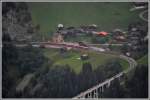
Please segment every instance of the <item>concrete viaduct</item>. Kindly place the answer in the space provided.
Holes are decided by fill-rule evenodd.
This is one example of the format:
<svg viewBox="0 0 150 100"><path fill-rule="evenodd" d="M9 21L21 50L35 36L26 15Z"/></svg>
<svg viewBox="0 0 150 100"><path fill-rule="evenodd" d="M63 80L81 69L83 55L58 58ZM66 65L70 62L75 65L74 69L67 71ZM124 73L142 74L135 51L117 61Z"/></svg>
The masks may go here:
<svg viewBox="0 0 150 100"><path fill-rule="evenodd" d="M100 83L95 86L94 86L91 88L83 92L82 92L78 95L74 97L73 98L73 99L82 98L98 98L102 95L98 94L101 93L102 94L107 87L108 89L111 84L113 80L114 81L116 79L121 80L122 77L123 79L124 74L126 74L127 73L135 67L137 66L137 64L135 60L129 57L122 55L118 56L122 59L126 60L126 62L127 60L129 64L129 68L121 72L110 78L105 80L104 82Z"/></svg>

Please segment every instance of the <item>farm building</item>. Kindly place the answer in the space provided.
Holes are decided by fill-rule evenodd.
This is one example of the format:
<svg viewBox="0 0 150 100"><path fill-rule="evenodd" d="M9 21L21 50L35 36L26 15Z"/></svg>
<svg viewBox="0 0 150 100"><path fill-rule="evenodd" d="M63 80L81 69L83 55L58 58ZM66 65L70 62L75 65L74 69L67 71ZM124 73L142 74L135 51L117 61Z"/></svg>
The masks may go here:
<svg viewBox="0 0 150 100"><path fill-rule="evenodd" d="M83 60L85 60L89 59L89 55L87 54L83 54L83 56L82 54L80 58Z"/></svg>

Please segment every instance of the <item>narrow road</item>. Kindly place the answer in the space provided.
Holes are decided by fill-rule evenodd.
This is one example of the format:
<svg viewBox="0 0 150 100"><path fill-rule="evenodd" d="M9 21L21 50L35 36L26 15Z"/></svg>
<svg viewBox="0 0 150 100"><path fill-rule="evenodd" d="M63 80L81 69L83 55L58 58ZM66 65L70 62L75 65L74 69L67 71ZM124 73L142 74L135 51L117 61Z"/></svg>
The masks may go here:
<svg viewBox="0 0 150 100"><path fill-rule="evenodd" d="M140 18L145 21L148 22L148 19L144 18L144 14L148 12L148 10L144 10L146 11L141 12L139 15Z"/></svg>

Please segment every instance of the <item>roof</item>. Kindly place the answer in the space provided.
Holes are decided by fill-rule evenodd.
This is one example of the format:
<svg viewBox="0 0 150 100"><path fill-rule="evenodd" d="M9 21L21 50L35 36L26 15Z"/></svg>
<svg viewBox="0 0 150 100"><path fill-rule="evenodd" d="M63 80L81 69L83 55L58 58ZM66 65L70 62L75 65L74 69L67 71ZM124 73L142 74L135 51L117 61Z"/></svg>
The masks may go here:
<svg viewBox="0 0 150 100"><path fill-rule="evenodd" d="M103 31L99 32L96 33L99 35L105 36L109 34L108 33Z"/></svg>
<svg viewBox="0 0 150 100"><path fill-rule="evenodd" d="M63 27L63 24L58 24L59 29L61 27Z"/></svg>

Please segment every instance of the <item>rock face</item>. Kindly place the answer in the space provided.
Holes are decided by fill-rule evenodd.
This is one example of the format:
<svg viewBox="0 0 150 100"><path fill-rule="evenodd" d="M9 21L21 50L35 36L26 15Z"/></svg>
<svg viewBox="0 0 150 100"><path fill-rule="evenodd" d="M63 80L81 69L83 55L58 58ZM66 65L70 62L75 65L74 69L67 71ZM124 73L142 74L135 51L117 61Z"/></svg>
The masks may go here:
<svg viewBox="0 0 150 100"><path fill-rule="evenodd" d="M4 35L5 33L9 34L12 40L19 41L28 41L32 40L33 33L35 32L35 29L33 25L32 26L32 21L29 11L28 13L28 8L26 3L13 3L5 2L4 4L3 2L2 21L2 26L3 24L2 29Z"/></svg>
<svg viewBox="0 0 150 100"><path fill-rule="evenodd" d="M29 74L25 75L21 82L20 82L16 88L16 92L23 92L24 90L28 85L31 80L34 76L33 72L32 74Z"/></svg>

